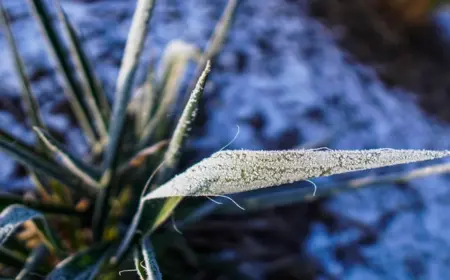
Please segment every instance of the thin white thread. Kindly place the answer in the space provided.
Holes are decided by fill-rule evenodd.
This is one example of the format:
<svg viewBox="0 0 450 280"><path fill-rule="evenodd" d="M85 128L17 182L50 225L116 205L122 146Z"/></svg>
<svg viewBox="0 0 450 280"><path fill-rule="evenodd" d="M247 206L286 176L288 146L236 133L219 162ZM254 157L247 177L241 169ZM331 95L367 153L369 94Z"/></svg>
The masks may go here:
<svg viewBox="0 0 450 280"><path fill-rule="evenodd" d="M141 196L142 197L144 196L147 191L150 184L152 180L157 173L163 166L165 164L166 160L163 160L159 165L154 171L149 178L146 183L142 191Z"/></svg>
<svg viewBox="0 0 450 280"><path fill-rule="evenodd" d="M225 149L231 145L237 138L240 133L240 129L239 125L235 125L237 126L237 132L234 138L227 144L219 150L219 152Z"/></svg>
<svg viewBox="0 0 450 280"><path fill-rule="evenodd" d="M121 273L126 272L136 272L139 270L135 269L129 269L125 270L122 270L118 272L119 276L121 276ZM145 261L141 261L139 264L145 271L148 275L149 272L148 269L145 265Z"/></svg>
<svg viewBox="0 0 450 280"><path fill-rule="evenodd" d="M137 269L128 269L126 270L122 270L118 272L118 273L120 277L122 273L125 272L137 272Z"/></svg>
<svg viewBox="0 0 450 280"><path fill-rule="evenodd" d="M312 184L314 187L313 198L316 194L317 188L317 185L312 181L307 179L303 180L306 181Z"/></svg>
<svg viewBox="0 0 450 280"><path fill-rule="evenodd" d="M241 206L234 200L230 197L229 196L221 195L213 195L217 197L222 197L228 199L233 202L236 206L242 210L246 211L244 210L247 210Z"/></svg>
<svg viewBox="0 0 450 280"><path fill-rule="evenodd" d="M174 214L172 214L171 219L173 229L178 233L182 235L183 234L178 228L176 224L175 217L174 219Z"/></svg>
<svg viewBox="0 0 450 280"><path fill-rule="evenodd" d="M209 196L207 196L205 197L214 203L221 205L224 203L215 200Z"/></svg>

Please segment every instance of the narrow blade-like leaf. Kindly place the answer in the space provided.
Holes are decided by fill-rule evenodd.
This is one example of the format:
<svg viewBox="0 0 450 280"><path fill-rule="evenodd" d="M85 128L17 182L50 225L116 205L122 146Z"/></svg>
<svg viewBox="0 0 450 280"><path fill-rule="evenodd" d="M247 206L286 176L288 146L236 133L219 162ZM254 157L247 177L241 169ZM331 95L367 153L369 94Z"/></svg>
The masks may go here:
<svg viewBox="0 0 450 280"><path fill-rule="evenodd" d="M46 279L51 280L88 280L95 279L105 261L109 257L108 248L111 246L108 244L101 244L103 245L98 245L77 253L67 258L57 265L55 269L50 273Z"/></svg>
<svg viewBox="0 0 450 280"><path fill-rule="evenodd" d="M25 259L14 252L4 247L0 246L0 263L6 265L17 268L22 268L24 265L26 260Z"/></svg>
<svg viewBox="0 0 450 280"><path fill-rule="evenodd" d="M188 62L193 59L196 61L200 54L198 48L192 44L188 44L182 41L175 40L171 42L165 50L165 54L163 58L161 70L162 74L161 79L160 77L161 82L158 88L158 97L157 102L158 106L155 113L143 130L140 142L140 147L148 145L150 138L156 141L165 137L167 130L168 123L167 114L170 113L172 105L174 104L177 98L178 92L182 82Z"/></svg>
<svg viewBox="0 0 450 280"><path fill-rule="evenodd" d="M44 236L46 242L50 247L52 249L59 251L61 251L61 247L59 243L56 239L53 232L49 227L45 220L45 218L43 214L39 212L20 205L12 205L3 211L2 211L0 215L0 246L7 241L8 238L14 233L17 228L25 222L29 220L35 220L39 229Z"/></svg>
<svg viewBox="0 0 450 280"><path fill-rule="evenodd" d="M52 24L51 16L45 5L43 0L28 0L46 38L48 43L49 50L55 61L58 69L62 74L65 84L65 91L72 107L72 109L81 127L86 134L88 140L94 144L96 140L95 128L92 122L90 122L90 118L85 100L82 92L82 88L79 84L77 80L73 75L70 61L66 55L64 46L59 36L57 31Z"/></svg>
<svg viewBox="0 0 450 280"><path fill-rule="evenodd" d="M44 127L43 121L42 121L38 105L32 93L31 85L27 76L26 72L25 65L20 55L13 36L6 12L0 2L0 20L4 27L5 33L15 65L15 69L19 78L22 88L21 92L26 114L30 119L32 125L37 126Z"/></svg>
<svg viewBox="0 0 450 280"><path fill-rule="evenodd" d="M205 84L209 74L211 67L210 63L208 62L198 81L196 86L191 95L178 122L172 137L169 144L168 148L165 154L165 167L169 168L173 168L176 166L178 159L178 155L186 137L196 116L198 104L203 94Z"/></svg>
<svg viewBox="0 0 450 280"><path fill-rule="evenodd" d="M316 177L326 176L354 171L435 159L450 156L450 151L407 150L376 149L372 150L342 151L338 150L319 151L315 150L261 151L247 151L243 150L219 152L193 166L154 191L146 195L144 199L149 200L155 198L178 196L211 196L235 193L284 184Z"/></svg>
<svg viewBox="0 0 450 280"><path fill-rule="evenodd" d="M73 216L85 216L86 214L75 209L68 207L60 205L56 205L48 203L42 203L38 201L33 200L25 199L23 197L8 193L0 192L0 211L1 211L11 205L16 204L20 204L26 206L26 207L34 210L39 211L45 214L51 214Z"/></svg>
<svg viewBox="0 0 450 280"><path fill-rule="evenodd" d="M142 253L144 257L144 259L147 275L147 279L150 280L162 280L162 275L159 268L154 251L154 250L149 237L144 237L141 242Z"/></svg>
<svg viewBox="0 0 450 280"><path fill-rule="evenodd" d="M91 187L85 184L80 184L80 182L64 169L63 169L54 162L41 155L25 144L14 138L5 132L0 131L0 150L4 151L20 162L33 170L39 171L46 175L54 178L75 191L81 192L86 195L91 197L95 197L97 193L97 189Z"/></svg>
<svg viewBox="0 0 450 280"><path fill-rule="evenodd" d="M127 107L131 96L131 92L136 70L138 65L140 56L144 45L146 34L148 33L149 23L153 7L153 0L139 0L134 14L119 74L116 87L116 93L109 133L109 141L105 156L105 172L101 181L104 188L96 202L93 220L94 230L94 239L100 241L106 220L105 217L108 212L109 206L108 202L110 195L113 191L113 185L110 181L115 175L118 161L118 157L123 137L123 133L126 117Z"/></svg>
<svg viewBox="0 0 450 280"><path fill-rule="evenodd" d="M80 159L76 157L64 149L64 147L60 144L47 133L36 127L32 127L38 136L45 145L51 152L55 158L59 158L62 164L70 171L82 181L87 184L94 188L98 187L98 181L90 175L95 173L95 170L87 165Z"/></svg>
<svg viewBox="0 0 450 280"><path fill-rule="evenodd" d="M226 37L235 17L236 9L239 3L239 0L229 0L225 9L215 28L215 29L208 42L206 47L202 53L201 57L196 69L196 76L194 77L199 77L207 62L207 61L211 61L214 65L215 58L220 52L223 47ZM190 86L190 89L193 89L195 85L193 82Z"/></svg>
<svg viewBox="0 0 450 280"><path fill-rule="evenodd" d="M67 38L69 43L69 48L79 76L82 82L87 104L95 123L97 130L101 136L106 140L107 136L107 122L110 112L109 104L103 91L84 51L78 36L62 7L59 0L55 0L55 5L57 9L60 21L61 21Z"/></svg>
<svg viewBox="0 0 450 280"><path fill-rule="evenodd" d="M50 253L46 246L42 245L41 245L36 248L35 248L31 254L28 258L23 268L16 277L16 280L23 280L33 278L33 274L34 276L38 273L36 272L42 264L44 262L45 262Z"/></svg>
<svg viewBox="0 0 450 280"><path fill-rule="evenodd" d="M146 278L146 268L144 268L144 266L145 262L140 250L138 249L140 248L134 248L133 253L133 259L137 274L138 274L140 280L145 280Z"/></svg>

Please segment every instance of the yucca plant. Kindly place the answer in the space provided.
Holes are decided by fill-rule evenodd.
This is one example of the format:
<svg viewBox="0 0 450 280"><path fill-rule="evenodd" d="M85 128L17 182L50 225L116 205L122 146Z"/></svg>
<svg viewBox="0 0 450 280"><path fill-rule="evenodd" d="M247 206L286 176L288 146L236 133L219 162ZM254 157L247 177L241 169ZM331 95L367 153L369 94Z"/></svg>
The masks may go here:
<svg viewBox="0 0 450 280"><path fill-rule="evenodd" d="M35 195L32 199L4 192L0 194L0 254L1 272L19 279L42 277L49 279L116 279L125 265L134 261L135 271L141 279L163 279L157 264L158 256L170 242L172 228L163 226L176 207L182 218L179 227L196 220L215 209L182 204L182 198L196 196L215 197L284 184L315 177L432 159L448 156L450 151L395 150L387 149L360 151L309 150L267 151L220 151L175 176L183 144L196 115L197 108L211 69L211 64L223 44L237 5L238 0L230 0L206 48L202 51L187 43L175 41L167 48L159 71L149 70L148 78L133 96L135 74L144 45L154 4L152 0L138 0L117 81L112 108L97 80L75 30L58 2L54 2L67 41L69 56L43 0L27 0L40 25L60 74L72 110L87 140L91 152L87 158L76 155L52 137L42 120L27 77L25 66L18 52L4 9L0 13L5 32L22 86L23 105L38 141L33 147L12 136L6 131L0 131L0 148L26 167L36 185ZM191 87L189 97L176 124L166 117L173 109L184 73L189 61L197 62L196 82ZM286 204L286 192L273 196L238 197L239 202L250 210L274 204L281 198ZM307 199L312 193L297 194L291 202Z"/></svg>

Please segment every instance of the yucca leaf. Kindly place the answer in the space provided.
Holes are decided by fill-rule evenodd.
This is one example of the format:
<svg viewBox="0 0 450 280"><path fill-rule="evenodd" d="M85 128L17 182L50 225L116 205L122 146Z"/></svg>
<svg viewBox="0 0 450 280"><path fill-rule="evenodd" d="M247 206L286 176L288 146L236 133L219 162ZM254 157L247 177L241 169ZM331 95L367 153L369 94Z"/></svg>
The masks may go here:
<svg viewBox="0 0 450 280"><path fill-rule="evenodd" d="M274 207L315 200L342 192L352 191L364 188L378 186L388 186L394 184L406 183L412 180L428 176L450 173L450 163L442 163L414 169L409 171L376 176L370 176L354 179L348 181L332 183L320 185L313 197L311 188L285 188L275 192L257 192L253 194L233 197L237 203L238 203L248 211L257 210ZM223 205L216 205L220 206L213 212L225 214L237 213L235 207L230 207Z"/></svg>
<svg viewBox="0 0 450 280"><path fill-rule="evenodd" d="M20 204L26 206L26 207L34 210L39 211L45 214L51 214L73 216L85 216L86 213L78 211L72 208L60 205L56 205L48 203L42 203L37 201L24 199L23 197L15 195L8 193L0 192L0 212L4 209L13 204Z"/></svg>
<svg viewBox="0 0 450 280"><path fill-rule="evenodd" d="M229 0L225 9L214 30L214 31L200 57L200 59L195 71L196 77L200 77L201 73L205 67L207 62L210 61L214 64L215 58L222 48L229 30L233 22L238 4L239 4L239 0ZM190 91L196 86L193 82L190 86Z"/></svg>
<svg viewBox="0 0 450 280"><path fill-rule="evenodd" d="M203 69L208 61L214 61L215 57L220 51L222 48L229 30L231 26L235 16L236 10L239 0L229 0L225 9L219 21L216 26L214 31L202 55L201 60L198 67L198 74Z"/></svg>
<svg viewBox="0 0 450 280"><path fill-rule="evenodd" d="M79 76L82 82L83 87L87 104L99 134L106 142L107 138L107 122L110 112L109 104L97 78L82 47L81 43L77 34L61 5L59 0L54 0L57 9L59 18L62 24L69 43L69 48Z"/></svg>
<svg viewBox="0 0 450 280"><path fill-rule="evenodd" d="M133 167L138 167L144 163L147 158L158 153L159 152L168 145L168 141L166 140L162 140L149 147L146 148L138 152L123 164L122 163L118 169L118 173L120 173L120 174Z"/></svg>
<svg viewBox="0 0 450 280"><path fill-rule="evenodd" d="M96 245L86 250L77 253L67 258L58 264L54 270L50 273L46 279L51 280L86 280L95 279L99 273L101 268L108 256L109 249L111 245L109 244L103 244L99 245Z"/></svg>
<svg viewBox="0 0 450 280"><path fill-rule="evenodd" d="M36 247L30 255L27 260L23 268L16 277L15 279L18 280L23 280L32 278L38 274L37 271L42 266L42 262L45 262L50 253L45 245L41 245L37 247Z"/></svg>
<svg viewBox="0 0 450 280"><path fill-rule="evenodd" d="M175 40L170 42L166 49L162 62L160 83L158 89L157 101L158 106L155 113L143 130L139 148L147 144L151 138L156 141L161 140L164 136L168 124L167 115L176 100L180 86L186 70L188 62L193 59L197 61L200 54L198 48L191 44L186 43L182 41Z"/></svg>
<svg viewBox="0 0 450 280"><path fill-rule="evenodd" d="M137 117L136 123L136 127L137 131L136 135L140 138L143 131L145 127L149 122L157 104L156 102L155 75L154 70L152 66L150 66L148 72L147 78L144 84L141 88L140 95L140 100L139 104L137 104L136 108L139 108L137 112L136 119Z"/></svg>
<svg viewBox="0 0 450 280"><path fill-rule="evenodd" d="M35 220L36 225L43 235L44 241L52 250L56 250L57 253L61 252L61 247L59 243L55 237L53 232L50 228L46 222L43 214L39 212L23 206L19 205L11 205L1 212L0 217L0 246L5 242L16 229L25 222L29 220Z"/></svg>
<svg viewBox="0 0 450 280"><path fill-rule="evenodd" d="M144 201L142 200L124 237L113 259L113 263L120 263L123 258L128 252L132 245L137 242L137 236L139 232L149 233L158 227L171 215L176 207L184 197L171 197L166 199L160 199L149 201Z"/></svg>
<svg viewBox="0 0 450 280"><path fill-rule="evenodd" d="M65 91L72 107L72 109L81 127L86 135L88 140L94 145L96 142L96 137L94 125L90 122L90 118L85 100L82 93L82 89L77 80L73 75L70 61L66 55L64 46L59 36L57 31L52 24L51 16L42 0L28 0L46 38L48 43L49 50L55 61L58 69L62 75L66 86Z"/></svg>
<svg viewBox="0 0 450 280"><path fill-rule="evenodd" d="M126 45L124 54L119 72L116 88L116 93L109 133L109 141L105 156L105 172L101 180L102 184L104 188L96 202L93 223L94 239L97 241L101 239L106 220L105 217L107 215L109 207L109 198L113 191L114 184L109 180L115 176L118 161L118 157L123 137L123 133L126 117L127 106L129 102L133 83L140 56L144 45L146 34L148 33L149 23L153 7L153 0L138 0L137 6L133 17L131 26Z"/></svg>
<svg viewBox="0 0 450 280"><path fill-rule="evenodd" d="M25 258L24 258L20 256L16 253L2 246L0 246L0 263L6 265L17 268L22 268L26 262Z"/></svg>
<svg viewBox="0 0 450 280"><path fill-rule="evenodd" d="M94 169L89 166L80 159L76 157L69 152L60 144L47 133L43 131L37 127L32 127L38 136L45 145L51 152L55 158L59 158L61 162L65 167L82 181L87 184L94 188L98 187L98 183L96 179L90 175L96 173Z"/></svg>
<svg viewBox="0 0 450 280"><path fill-rule="evenodd" d="M7 14L0 2L0 20L4 24L6 36L12 56L14 59L15 69L20 82L22 87L21 95L24 106L25 112L30 122L31 126L36 126L45 127L43 122L41 118L39 107L33 95L31 85L26 73L25 65L20 55L17 47L15 41L8 19ZM45 178L41 174L37 174L30 170L30 178L34 181L36 189L42 194L46 192L43 182L45 182ZM38 150L42 152L43 145L42 141L38 141Z"/></svg>
<svg viewBox="0 0 450 280"><path fill-rule="evenodd" d="M22 88L21 92L26 114L30 119L32 125L37 126L44 127L43 121L42 121L38 105L32 93L31 85L27 76L26 72L25 65L20 55L13 36L6 12L0 2L0 20L4 27L6 37L10 48L11 54L14 59L15 69L19 78Z"/></svg>
<svg viewBox="0 0 450 280"><path fill-rule="evenodd" d="M373 150L357 150L353 151L331 150L324 151L310 150L262 151L250 151L242 150L218 152L193 166L186 171L145 196L143 200L177 196L211 196L235 193L295 182L306 179L354 171L435 159L450 156L450 151L406 150L375 149Z"/></svg>
<svg viewBox="0 0 450 280"><path fill-rule="evenodd" d="M154 250L149 237L144 237L141 242L142 256L143 254L147 275L147 279L150 280L162 280L162 275L159 268L154 251Z"/></svg>
<svg viewBox="0 0 450 280"><path fill-rule="evenodd" d="M155 203L154 198L189 196L210 196L237 193L290 183L316 177L326 176L354 171L428 160L450 156L450 151L409 150L376 149L374 150L361 150L351 151L329 150L325 151L311 150L263 151L227 151L219 152L202 161L147 195L144 199L149 204ZM184 221L181 226L194 220L201 216L206 215L221 207L209 204L197 210ZM300 193L307 193L311 197L313 192L309 189L298 189L297 194L302 197ZM246 200L236 199L240 203ZM249 206L249 201L242 206ZM232 196L237 199L240 196Z"/></svg>
<svg viewBox="0 0 450 280"><path fill-rule="evenodd" d="M155 229L170 216L175 208L181 201L183 197L174 197L163 200L156 201L147 205L140 205L136 213L132 224L129 228L116 256L120 259L127 250L135 235L138 228L144 229L144 231L153 230ZM184 110L169 144L162 167L161 174L167 174L169 169L173 169L177 161L177 155L182 145L189 128L195 117L198 103L202 95L205 84L211 67L208 62ZM145 220L140 216L143 214L145 215ZM147 190L145 188L142 193L145 194ZM146 210L151 209L150 212Z"/></svg>
<svg viewBox="0 0 450 280"><path fill-rule="evenodd" d="M140 250L139 246L136 246L133 251L133 259L137 274L138 274L140 280L145 280L146 278L146 268L144 268L144 266L145 262Z"/></svg>
<svg viewBox="0 0 450 280"><path fill-rule="evenodd" d="M166 168L173 168L177 165L180 150L182 147L193 122L194 122L197 112L198 104L203 94L205 84L212 66L208 62L205 67L190 97L178 122L171 139L167 150L165 154L164 160Z"/></svg>
<svg viewBox="0 0 450 280"><path fill-rule="evenodd" d="M90 197L95 197L98 191L96 189L84 184L80 184L78 180L65 170L58 166L55 162L51 161L42 155L36 152L31 148L25 144L14 138L5 132L0 131L0 149L7 153L20 162L33 170L38 171L59 181L75 191L81 192Z"/></svg>

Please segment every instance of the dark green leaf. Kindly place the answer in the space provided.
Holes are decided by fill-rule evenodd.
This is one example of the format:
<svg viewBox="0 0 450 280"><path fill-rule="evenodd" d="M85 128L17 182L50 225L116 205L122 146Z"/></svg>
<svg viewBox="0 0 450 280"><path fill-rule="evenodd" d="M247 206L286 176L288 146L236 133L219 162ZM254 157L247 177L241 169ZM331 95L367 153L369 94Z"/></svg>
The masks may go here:
<svg viewBox="0 0 450 280"><path fill-rule="evenodd" d="M64 79L66 89L65 91L72 107L72 109L81 127L86 134L87 138L92 144L96 144L96 136L94 126L92 122L90 122L90 118L85 100L83 95L82 88L73 74L70 61L66 55L65 48L57 31L52 24L51 16L45 5L43 0L28 0L46 38L49 46L49 50L54 58L56 64Z"/></svg>
<svg viewBox="0 0 450 280"><path fill-rule="evenodd" d="M77 210L64 206L60 205L56 205L48 203L43 203L33 200L27 200L20 196L15 195L8 193L0 192L0 211L13 204L20 204L26 206L26 207L34 210L39 211L45 214L67 215L72 216L85 216L87 213L77 211Z"/></svg>
<svg viewBox="0 0 450 280"><path fill-rule="evenodd" d="M31 85L27 76L25 66L16 46L15 40L10 27L6 12L0 2L0 21L3 23L6 36L10 49L13 58L15 63L15 69L21 83L22 89L21 93L23 102L24 102L26 114L30 119L32 125L36 126L45 127L41 118L39 108L37 103L33 96L32 92Z"/></svg>
<svg viewBox="0 0 450 280"><path fill-rule="evenodd" d="M46 279L51 280L89 280L94 279L100 272L101 268L107 259L110 245L108 244L101 244L103 245L98 245L77 253L67 258L57 265L55 269L50 273Z"/></svg>
<svg viewBox="0 0 450 280"><path fill-rule="evenodd" d="M59 0L55 0L55 5L57 9L60 20L69 42L69 48L78 73L82 81L88 108L89 108L98 132L106 141L107 135L107 119L110 113L109 105L106 99L106 97L98 81L86 55L82 48L81 43L76 32L63 9L62 8Z"/></svg>
<svg viewBox="0 0 450 280"><path fill-rule="evenodd" d="M42 232L48 241L52 246L56 245L54 234L48 226L46 222L43 214L39 212L20 205L11 205L1 212L0 217L0 247L9 238L20 225L29 220L35 220L35 222L39 224L38 228L42 229ZM53 249L57 250L61 247Z"/></svg>
<svg viewBox="0 0 450 280"><path fill-rule="evenodd" d="M146 278L146 270L144 267L145 262L140 250L138 249L140 248L134 248L133 252L133 256L134 264L140 280L145 280Z"/></svg>
<svg viewBox="0 0 450 280"><path fill-rule="evenodd" d="M123 138L123 133L126 117L127 108L131 95L132 87L139 60L144 44L146 35L148 32L150 18L153 10L153 0L139 0L133 18L124 53L116 87L116 97L113 108L112 118L110 123L109 140L105 156L105 172L101 180L102 187L104 188L96 202L93 223L94 240L101 240L106 220L105 218L109 209L109 202L110 196L113 192L114 182L111 181L117 171L118 158Z"/></svg>
<svg viewBox="0 0 450 280"><path fill-rule="evenodd" d="M144 257L145 265L148 278L146 279L153 280L162 280L162 275L159 268L154 251L154 250L149 237L144 237L141 242L142 253Z"/></svg>
<svg viewBox="0 0 450 280"><path fill-rule="evenodd" d="M98 182L90 175L96 173L96 170L89 166L80 159L73 155L69 152L59 143L50 135L44 131L36 127L32 127L38 136L47 148L55 158L59 158L62 163L65 167L82 181L87 184L94 188L98 187Z"/></svg>
<svg viewBox="0 0 450 280"><path fill-rule="evenodd" d="M6 265L17 268L22 268L24 265L26 260L25 259L14 252L5 248L1 246L0 247L0 263Z"/></svg>
<svg viewBox="0 0 450 280"><path fill-rule="evenodd" d="M23 268L16 277L16 280L19 280L32 279L33 276L39 275L38 271L39 269L47 259L49 257L49 253L48 248L43 245L39 245L41 246L36 247L28 258Z"/></svg>
<svg viewBox="0 0 450 280"><path fill-rule="evenodd" d="M85 184L80 184L80 182L69 173L54 162L48 159L25 144L14 138L5 132L0 131L0 149L9 154L20 162L33 170L39 171L46 175L54 178L74 190L84 194L90 197L95 197L98 191L98 190Z"/></svg>

